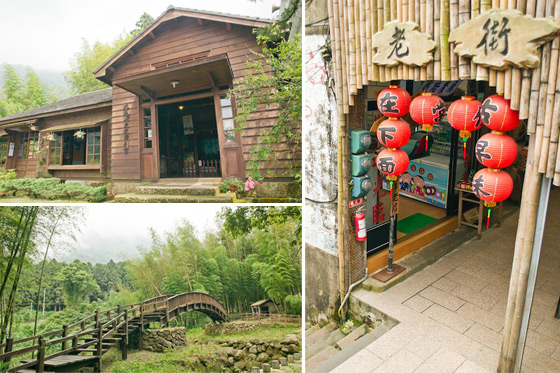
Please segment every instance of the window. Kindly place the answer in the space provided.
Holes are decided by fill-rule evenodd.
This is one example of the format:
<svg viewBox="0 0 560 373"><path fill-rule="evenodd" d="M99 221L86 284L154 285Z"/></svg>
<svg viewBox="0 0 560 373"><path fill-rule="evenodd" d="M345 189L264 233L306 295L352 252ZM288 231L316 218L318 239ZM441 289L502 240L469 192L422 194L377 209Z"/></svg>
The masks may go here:
<svg viewBox="0 0 560 373"><path fill-rule="evenodd" d="M72 130L53 133L54 140L50 141L49 150L49 165L89 165L101 163L101 127L92 127L85 130L85 136L80 138L75 135L78 130Z"/></svg>
<svg viewBox="0 0 560 373"><path fill-rule="evenodd" d="M18 159L32 158L36 158L39 152L39 132L23 132L19 134Z"/></svg>
<svg viewBox="0 0 560 373"><path fill-rule="evenodd" d="M231 99L223 97L220 100L222 115L223 126L225 138L226 142L232 143L236 142L235 130L233 109Z"/></svg>
<svg viewBox="0 0 560 373"><path fill-rule="evenodd" d="M53 133L54 139L53 141L50 141L50 144L49 149L50 147L49 164L52 165L60 165L62 162L62 133Z"/></svg>
<svg viewBox="0 0 560 373"><path fill-rule="evenodd" d="M87 164L99 164L101 160L101 132L100 127L91 128L87 129Z"/></svg>
<svg viewBox="0 0 560 373"><path fill-rule="evenodd" d="M6 164L9 147L9 138L7 137L0 137L0 166L4 166Z"/></svg>
<svg viewBox="0 0 560 373"><path fill-rule="evenodd" d="M149 108L144 108L143 111L143 119L144 141L144 147L147 149L152 148L152 128L151 109Z"/></svg>

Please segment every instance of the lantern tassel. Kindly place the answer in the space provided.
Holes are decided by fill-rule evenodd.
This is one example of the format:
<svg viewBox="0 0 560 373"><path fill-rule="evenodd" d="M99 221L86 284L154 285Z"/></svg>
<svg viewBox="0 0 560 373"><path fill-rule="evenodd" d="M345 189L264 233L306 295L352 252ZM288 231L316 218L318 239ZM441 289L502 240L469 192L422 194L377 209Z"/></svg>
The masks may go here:
<svg viewBox="0 0 560 373"><path fill-rule="evenodd" d="M428 149L428 135L426 135L425 142L425 150L427 153Z"/></svg>
<svg viewBox="0 0 560 373"><path fill-rule="evenodd" d="M487 220L487 224L486 228L488 231L489 227L490 219L491 212L491 208L488 208Z"/></svg>
<svg viewBox="0 0 560 373"><path fill-rule="evenodd" d="M390 198L392 201L392 193L393 185L393 181L390 181Z"/></svg>
<svg viewBox="0 0 560 373"><path fill-rule="evenodd" d="M464 160L468 159L467 158L466 143L467 145L467 138L462 139L464 140Z"/></svg>

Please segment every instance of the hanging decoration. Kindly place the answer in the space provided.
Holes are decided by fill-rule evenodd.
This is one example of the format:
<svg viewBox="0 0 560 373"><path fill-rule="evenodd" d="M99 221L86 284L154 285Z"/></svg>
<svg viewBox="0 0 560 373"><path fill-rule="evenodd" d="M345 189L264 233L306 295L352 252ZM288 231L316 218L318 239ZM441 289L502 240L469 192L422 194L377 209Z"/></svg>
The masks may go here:
<svg viewBox="0 0 560 373"><path fill-rule="evenodd" d="M397 148L401 147L407 143L410 139L411 133L410 127L408 123L402 120L397 118L392 117L385 120L380 123L377 129L377 139L384 147L389 148Z"/></svg>
<svg viewBox="0 0 560 373"><path fill-rule="evenodd" d="M408 113L411 102L411 98L409 94L405 89L401 88L397 85L389 85L389 87L383 90L378 94L377 101L378 110L384 115L388 117L393 117L397 118L405 115Z"/></svg>
<svg viewBox="0 0 560 373"><path fill-rule="evenodd" d="M486 98L480 107L479 111L477 114L477 119L480 119L484 125L494 131L503 132L507 132L513 130L520 124L519 113L518 111L511 109L510 103L500 93Z"/></svg>
<svg viewBox="0 0 560 373"><path fill-rule="evenodd" d="M83 139L86 134L85 132L80 129L80 130L74 133L74 136L78 139Z"/></svg>
<svg viewBox="0 0 560 373"><path fill-rule="evenodd" d="M387 179L390 184L390 191L392 194L392 190L393 182L398 181L398 176L402 174L407 171L409 164L409 158L407 154L403 151L399 149L383 149L379 154L376 159L377 167L383 174L387 175Z"/></svg>
<svg viewBox="0 0 560 373"><path fill-rule="evenodd" d="M55 139L55 137L53 133L51 132L49 133L44 137L45 141L54 141Z"/></svg>
<svg viewBox="0 0 560 373"><path fill-rule="evenodd" d="M482 126L482 122L479 118L479 110L481 103L476 100L474 96L463 96L460 100L456 100L450 105L447 116L450 125L457 130L460 131L459 136L463 139L464 159L467 159L467 154L466 147L468 139L471 137L471 133L481 128Z"/></svg>
<svg viewBox="0 0 560 373"><path fill-rule="evenodd" d="M515 160L517 156L517 144L511 137L500 133L493 132L483 135L478 141L476 147L476 156L478 161L485 166L492 169L501 169L510 166Z"/></svg>
<svg viewBox="0 0 560 373"><path fill-rule="evenodd" d="M473 179L473 191L483 202L488 209L487 222L487 230L489 226L491 210L498 202L502 202L510 196L513 189L513 182L509 174L501 170L514 162L517 155L517 146L514 140L502 132L510 131L517 127L520 123L518 112L511 109L509 101L499 94L495 94L485 99L479 108L476 118L493 131L481 137L476 146L476 157L481 164L488 167L477 172Z"/></svg>
<svg viewBox="0 0 560 373"><path fill-rule="evenodd" d="M445 115L446 111L445 103L440 97L429 92L424 92L413 99L410 105L410 115L414 121L422 125L422 131L431 132L433 128L433 125L439 123ZM428 149L428 133L426 136L426 152Z"/></svg>

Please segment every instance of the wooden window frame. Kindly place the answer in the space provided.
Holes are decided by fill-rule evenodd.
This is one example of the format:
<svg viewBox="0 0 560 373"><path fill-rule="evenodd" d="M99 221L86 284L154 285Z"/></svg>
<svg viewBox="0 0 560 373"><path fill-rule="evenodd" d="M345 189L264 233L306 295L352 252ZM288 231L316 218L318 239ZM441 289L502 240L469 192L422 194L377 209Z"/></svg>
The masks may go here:
<svg viewBox="0 0 560 373"><path fill-rule="evenodd" d="M41 137L38 131L31 131L27 132L19 132L18 146L17 159L34 159L38 157L40 150L40 141ZM32 147L32 140L34 145L32 149Z"/></svg>
<svg viewBox="0 0 560 373"><path fill-rule="evenodd" d="M89 169L100 169L101 167L103 150L103 125L86 128L85 143L85 163L82 165L66 165L62 164L63 160L64 146L64 132L75 131L75 129L71 129L62 131L57 131L53 132L53 136L60 136L60 146L53 146L53 142L57 141L56 139L49 142L49 147L47 168L51 170ZM90 154L89 150L90 146L89 144L90 134L99 132L99 154L95 153L92 155L99 156L99 161L93 163L87 161ZM60 151L58 163L51 163L52 151L54 149L60 149ZM92 146L95 152L95 142Z"/></svg>
<svg viewBox="0 0 560 373"><path fill-rule="evenodd" d="M142 106L142 123L143 145L143 149L154 149L154 124L152 118L152 107ZM151 136L147 137L147 131L150 131ZM146 125L147 121L151 122L149 126ZM146 114L146 111L149 111L149 114ZM147 146L148 142L150 145L149 147Z"/></svg>
<svg viewBox="0 0 560 373"><path fill-rule="evenodd" d="M233 98L227 98L227 95L219 95L220 105L220 109L222 116L222 126L224 134L224 147L238 147L238 141L235 120L234 121L235 115L235 108ZM233 129L225 129L225 120L231 120L233 124ZM231 108L232 116L227 118L224 114L224 109ZM228 141L228 132L233 134L234 141ZM221 101L226 99L230 100L229 105L223 105Z"/></svg>
<svg viewBox="0 0 560 373"><path fill-rule="evenodd" d="M6 165L8 156L10 140L7 136L3 136L5 137L0 137L0 167L2 167Z"/></svg>

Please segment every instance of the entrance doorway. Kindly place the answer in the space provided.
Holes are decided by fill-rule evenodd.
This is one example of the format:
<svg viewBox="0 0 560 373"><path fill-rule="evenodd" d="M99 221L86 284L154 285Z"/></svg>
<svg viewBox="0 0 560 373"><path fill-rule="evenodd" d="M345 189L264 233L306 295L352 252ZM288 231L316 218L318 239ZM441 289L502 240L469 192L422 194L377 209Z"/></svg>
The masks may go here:
<svg viewBox="0 0 560 373"><path fill-rule="evenodd" d="M159 147L160 167L161 178L168 177L221 177L220 150L218 138L216 115L213 97L157 106L158 107Z"/></svg>

